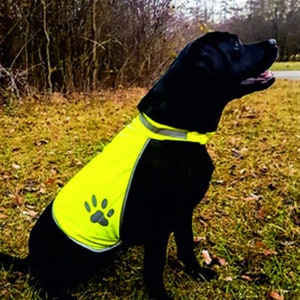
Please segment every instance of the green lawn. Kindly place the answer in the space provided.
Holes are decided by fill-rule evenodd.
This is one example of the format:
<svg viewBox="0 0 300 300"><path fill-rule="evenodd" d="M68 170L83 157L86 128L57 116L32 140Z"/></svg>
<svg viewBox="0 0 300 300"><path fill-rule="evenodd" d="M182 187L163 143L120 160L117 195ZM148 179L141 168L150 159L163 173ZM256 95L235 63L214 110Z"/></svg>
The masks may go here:
<svg viewBox="0 0 300 300"><path fill-rule="evenodd" d="M275 71L290 70L300 70L300 62L276 62L272 65L271 70Z"/></svg>
<svg viewBox="0 0 300 300"><path fill-rule="evenodd" d="M269 90L251 95L230 103L224 112L218 131L209 144L208 149L215 163L216 169L208 192L204 200L195 209L193 222L194 234L198 241L195 251L200 263L205 265L202 252L205 248L213 259L213 267L218 273L220 278L208 283L195 282L185 274L177 260L174 239L170 239L168 250L168 260L165 276L166 288L178 299L223 300L283 299L300 300L300 209L299 162L300 146L299 139L300 81L278 80ZM3 106L0 110L0 225L1 231L0 238L1 252L25 257L29 232L40 213L55 196L60 188L108 142L136 113L135 105L145 92L142 88L103 93L93 96L72 95L67 99L54 95L50 100L40 103L32 99L24 99L18 104ZM116 264L103 272L103 276L82 285L72 292L79 299L147 299L142 276L143 248L133 246L129 252L118 260ZM29 283L29 278L25 273L0 271L0 299L40 299Z"/></svg>

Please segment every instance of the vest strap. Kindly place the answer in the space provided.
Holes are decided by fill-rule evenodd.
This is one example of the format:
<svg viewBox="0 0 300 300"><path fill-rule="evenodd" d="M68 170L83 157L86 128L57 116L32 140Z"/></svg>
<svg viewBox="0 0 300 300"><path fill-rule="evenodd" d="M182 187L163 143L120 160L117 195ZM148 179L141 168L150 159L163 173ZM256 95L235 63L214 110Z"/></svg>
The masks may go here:
<svg viewBox="0 0 300 300"><path fill-rule="evenodd" d="M150 131L155 134L169 138L173 139L199 143L203 145L207 143L209 139L213 136L215 132L209 132L202 134L203 133L185 131L165 125L156 122L150 119L149 117L142 113L140 113L139 116L140 122Z"/></svg>
<svg viewBox="0 0 300 300"><path fill-rule="evenodd" d="M156 127L155 125L151 123L146 117L142 114L139 115L141 123L146 127L146 128L155 133L161 135L172 137L174 138L187 139L187 132L179 131L175 129L163 128Z"/></svg>

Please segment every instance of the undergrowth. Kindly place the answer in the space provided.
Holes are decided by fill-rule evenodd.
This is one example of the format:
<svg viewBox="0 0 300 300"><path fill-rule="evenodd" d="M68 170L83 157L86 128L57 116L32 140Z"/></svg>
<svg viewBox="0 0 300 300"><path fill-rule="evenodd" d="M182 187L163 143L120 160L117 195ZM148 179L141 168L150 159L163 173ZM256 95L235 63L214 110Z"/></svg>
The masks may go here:
<svg viewBox="0 0 300 300"><path fill-rule="evenodd" d="M216 169L207 195L195 209L193 223L196 245L195 252L203 265L208 256L202 251L207 249L214 269L220 274L218 279L208 283L195 282L183 272L176 259L176 248L172 236L168 248L168 261L165 273L166 288L178 299L211 299L215 300L232 299L280 299L300 300L300 198L299 191L300 119L300 81L279 80L269 90L251 95L230 103L224 111L218 131L207 146L214 161ZM67 181L108 143L115 134L137 113L135 106L144 93L142 88L114 92L108 91L92 96L75 94L65 99L56 94L44 101L27 98L12 106L2 106L0 113L0 195L0 248L1 252L26 257L29 232L41 212ZM143 247L132 247L129 252L120 257L115 264L102 272L102 276L84 284L71 292L79 299L147 299L142 277ZM0 299L40 299L39 295L30 285L29 275L20 273L0 271Z"/></svg>

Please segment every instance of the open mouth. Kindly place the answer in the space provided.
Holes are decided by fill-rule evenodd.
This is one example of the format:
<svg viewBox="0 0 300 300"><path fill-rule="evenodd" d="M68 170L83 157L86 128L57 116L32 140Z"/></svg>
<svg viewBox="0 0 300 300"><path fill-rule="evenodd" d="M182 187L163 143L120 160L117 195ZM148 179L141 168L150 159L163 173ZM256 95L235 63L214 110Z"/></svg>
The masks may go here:
<svg viewBox="0 0 300 300"><path fill-rule="evenodd" d="M274 74L269 70L267 70L265 71L256 77L252 77L245 80L240 83L242 85L248 85L260 83L260 84L264 84L268 82L272 79L274 78Z"/></svg>

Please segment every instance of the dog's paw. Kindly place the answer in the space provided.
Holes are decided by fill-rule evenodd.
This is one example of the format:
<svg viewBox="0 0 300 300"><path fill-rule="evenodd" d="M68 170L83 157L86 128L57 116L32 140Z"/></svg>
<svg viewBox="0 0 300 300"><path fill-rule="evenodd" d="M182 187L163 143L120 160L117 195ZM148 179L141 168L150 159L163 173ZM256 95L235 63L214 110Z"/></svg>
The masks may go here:
<svg viewBox="0 0 300 300"><path fill-rule="evenodd" d="M212 269L199 267L200 268L195 269L185 268L184 272L185 271L188 274L195 280L205 281L209 281L214 279L217 277L217 273L214 271Z"/></svg>
<svg viewBox="0 0 300 300"><path fill-rule="evenodd" d="M90 218L91 222L96 223L98 223L103 226L108 226L109 224L109 219L114 213L114 209L110 209L107 213L105 211L108 204L108 200L107 199L103 199L101 203L101 210L97 210L92 214ZM97 200L95 195L93 195L92 198L92 205L94 209L97 209L97 204L98 206ZM84 204L86 211L89 211L87 212L92 213L92 209L89 203L85 201Z"/></svg>

